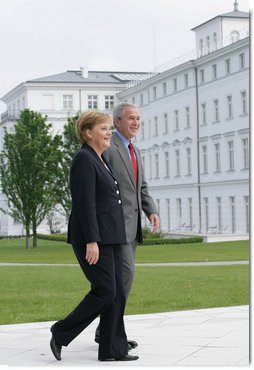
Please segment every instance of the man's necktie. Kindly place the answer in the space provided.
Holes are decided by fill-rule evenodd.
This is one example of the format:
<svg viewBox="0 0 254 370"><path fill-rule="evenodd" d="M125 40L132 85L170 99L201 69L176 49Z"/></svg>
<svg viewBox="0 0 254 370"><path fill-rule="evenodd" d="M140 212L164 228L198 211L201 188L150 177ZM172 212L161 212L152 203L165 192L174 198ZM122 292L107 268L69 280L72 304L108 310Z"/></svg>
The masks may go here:
<svg viewBox="0 0 254 370"><path fill-rule="evenodd" d="M133 169L134 177L136 185L137 185L138 177L138 173L137 162L134 151L133 145L131 142L128 146L129 148L131 159Z"/></svg>

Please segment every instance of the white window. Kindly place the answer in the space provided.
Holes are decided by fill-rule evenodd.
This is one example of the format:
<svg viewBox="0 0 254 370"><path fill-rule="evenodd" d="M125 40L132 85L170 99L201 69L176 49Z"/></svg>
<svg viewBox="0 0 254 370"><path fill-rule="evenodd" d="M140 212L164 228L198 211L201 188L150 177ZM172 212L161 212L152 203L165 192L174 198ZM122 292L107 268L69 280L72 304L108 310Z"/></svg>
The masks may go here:
<svg viewBox="0 0 254 370"><path fill-rule="evenodd" d="M149 118L148 125L148 138L151 138L151 121Z"/></svg>
<svg viewBox="0 0 254 370"><path fill-rule="evenodd" d="M165 112L163 116L164 120L164 132L165 134L168 133L168 114L166 113Z"/></svg>
<svg viewBox="0 0 254 370"><path fill-rule="evenodd" d="M186 128L189 128L190 126L190 107L185 107L186 124Z"/></svg>
<svg viewBox="0 0 254 370"><path fill-rule="evenodd" d="M153 155L149 154L149 178L152 179L152 156Z"/></svg>
<svg viewBox="0 0 254 370"><path fill-rule="evenodd" d="M170 175L169 160L169 152L167 151L168 152L164 152L165 168L165 177L169 177Z"/></svg>
<svg viewBox="0 0 254 370"><path fill-rule="evenodd" d="M177 90L177 78L174 78L173 81L173 91L176 92Z"/></svg>
<svg viewBox="0 0 254 370"><path fill-rule="evenodd" d="M158 117L154 117L154 136L158 136Z"/></svg>
<svg viewBox="0 0 254 370"><path fill-rule="evenodd" d="M215 122L218 122L219 120L219 101L220 100L216 99L214 101L214 118Z"/></svg>
<svg viewBox="0 0 254 370"><path fill-rule="evenodd" d="M214 50L218 49L217 48L217 34L215 31L213 34L213 42Z"/></svg>
<svg viewBox="0 0 254 370"><path fill-rule="evenodd" d="M180 176L181 171L180 170L180 151L178 148L176 151L175 149L176 163L176 176Z"/></svg>
<svg viewBox="0 0 254 370"><path fill-rule="evenodd" d="M98 96L96 95L88 95L88 109L97 109L98 107Z"/></svg>
<svg viewBox="0 0 254 370"><path fill-rule="evenodd" d="M231 232L234 233L235 233L236 229L236 215L235 202L235 198L234 196L230 196L229 198L230 202L231 219Z"/></svg>
<svg viewBox="0 0 254 370"><path fill-rule="evenodd" d="M140 129L141 133L141 140L144 140L145 138L145 134L144 123L142 120L141 125L141 131Z"/></svg>
<svg viewBox="0 0 254 370"><path fill-rule="evenodd" d="M154 156L155 160L155 178L159 178L159 155L157 152Z"/></svg>
<svg viewBox="0 0 254 370"><path fill-rule="evenodd" d="M163 84L163 96L166 96L167 94L167 85L165 81Z"/></svg>
<svg viewBox="0 0 254 370"><path fill-rule="evenodd" d="M229 170L234 170L234 145L233 141L228 141L229 158Z"/></svg>
<svg viewBox="0 0 254 370"><path fill-rule="evenodd" d="M245 53L243 53L239 55L239 67L240 69L244 69L245 67Z"/></svg>
<svg viewBox="0 0 254 370"><path fill-rule="evenodd" d="M217 215L217 222L218 232L221 232L222 230L222 206L221 197L216 197L216 201Z"/></svg>
<svg viewBox="0 0 254 370"><path fill-rule="evenodd" d="M206 115L206 103L202 103L201 106L202 115L201 116L202 121L201 123L202 125L206 125L207 124Z"/></svg>
<svg viewBox="0 0 254 370"><path fill-rule="evenodd" d="M156 204L158 212L159 217L160 215L160 199L156 199Z"/></svg>
<svg viewBox="0 0 254 370"><path fill-rule="evenodd" d="M206 197L203 198L204 202L205 218L205 231L208 232L209 226L209 209L208 198Z"/></svg>
<svg viewBox="0 0 254 370"><path fill-rule="evenodd" d="M168 220L167 225L168 231L170 230L171 226L170 211L170 199L166 199L167 215L167 222Z"/></svg>
<svg viewBox="0 0 254 370"><path fill-rule="evenodd" d="M232 100L232 96L230 95L226 97L227 101L227 108L228 118L231 119L233 118L233 113Z"/></svg>
<svg viewBox="0 0 254 370"><path fill-rule="evenodd" d="M193 218L192 203L192 198L188 198L188 202L189 216L189 225L192 230L193 222Z"/></svg>
<svg viewBox="0 0 254 370"><path fill-rule="evenodd" d="M184 74L184 87L187 88L189 86L188 73Z"/></svg>
<svg viewBox="0 0 254 370"><path fill-rule="evenodd" d="M205 71L206 70L202 69L200 71L200 82L203 83L205 82Z"/></svg>
<svg viewBox="0 0 254 370"><path fill-rule="evenodd" d="M156 100L157 98L157 89L155 85L153 88L153 100Z"/></svg>
<svg viewBox="0 0 254 370"><path fill-rule="evenodd" d="M178 131L179 129L179 117L178 110L175 110L174 113L174 118L175 126L175 130Z"/></svg>
<svg viewBox="0 0 254 370"><path fill-rule="evenodd" d="M140 94L140 106L143 106L143 94Z"/></svg>
<svg viewBox="0 0 254 370"><path fill-rule="evenodd" d="M114 108L114 96L112 95L105 95L105 109L110 109L110 110Z"/></svg>
<svg viewBox="0 0 254 370"><path fill-rule="evenodd" d="M135 104L135 97L132 97L132 104L136 105Z"/></svg>
<svg viewBox="0 0 254 370"><path fill-rule="evenodd" d="M231 68L230 59L226 59L225 62L225 70L226 74L230 74L231 70Z"/></svg>
<svg viewBox="0 0 254 370"><path fill-rule="evenodd" d="M182 225L182 202L180 198L178 198L176 199L177 213L177 226L180 228Z"/></svg>
<svg viewBox="0 0 254 370"><path fill-rule="evenodd" d="M203 165L203 173L207 173L208 171L208 164L207 149L207 145L203 145L202 147L202 151Z"/></svg>
<svg viewBox="0 0 254 370"><path fill-rule="evenodd" d="M238 41L240 37L240 35L238 31L234 30L232 31L231 32L231 41L232 43Z"/></svg>
<svg viewBox="0 0 254 370"><path fill-rule="evenodd" d="M247 113L247 95L246 91L241 91L241 113L242 115L246 115Z"/></svg>
<svg viewBox="0 0 254 370"><path fill-rule="evenodd" d="M187 175L191 175L192 171L191 160L191 148L186 148L187 165Z"/></svg>
<svg viewBox="0 0 254 370"><path fill-rule="evenodd" d="M248 138L244 138L243 140L242 138L243 152L243 167L244 169L248 169L249 167L249 142Z"/></svg>
<svg viewBox="0 0 254 370"><path fill-rule="evenodd" d="M210 52L210 36L207 36L206 41L206 45L208 53Z"/></svg>
<svg viewBox="0 0 254 370"><path fill-rule="evenodd" d="M245 219L246 229L246 233L249 233L249 196L244 196L244 200L245 212Z"/></svg>
<svg viewBox="0 0 254 370"><path fill-rule="evenodd" d="M215 65L212 65L212 79L216 79L217 77L217 64L213 64Z"/></svg>
<svg viewBox="0 0 254 370"><path fill-rule="evenodd" d="M216 143L215 146L215 170L216 172L220 172L221 170L221 158L220 147L220 143Z"/></svg>

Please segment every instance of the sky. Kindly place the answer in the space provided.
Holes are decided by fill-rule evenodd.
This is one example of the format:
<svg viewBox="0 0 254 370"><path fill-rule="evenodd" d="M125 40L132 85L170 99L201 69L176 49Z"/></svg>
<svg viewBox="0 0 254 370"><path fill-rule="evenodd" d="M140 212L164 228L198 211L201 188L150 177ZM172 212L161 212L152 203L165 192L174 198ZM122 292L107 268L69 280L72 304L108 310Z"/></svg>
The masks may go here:
<svg viewBox="0 0 254 370"><path fill-rule="evenodd" d="M0 0L0 98L19 84L28 80L64 72L68 70L77 70L82 66L94 71L152 71L157 67L189 52L195 48L195 33L190 29L220 14L232 11L234 0L85 0ZM249 0L238 0L240 11L249 11ZM0 102L0 113L6 110L6 105Z"/></svg>

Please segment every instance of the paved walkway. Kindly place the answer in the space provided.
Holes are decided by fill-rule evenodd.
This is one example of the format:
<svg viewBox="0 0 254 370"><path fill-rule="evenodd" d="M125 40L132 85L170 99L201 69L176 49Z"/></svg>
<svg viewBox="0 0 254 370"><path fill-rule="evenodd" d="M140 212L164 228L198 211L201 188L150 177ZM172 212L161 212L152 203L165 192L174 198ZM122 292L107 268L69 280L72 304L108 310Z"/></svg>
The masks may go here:
<svg viewBox="0 0 254 370"><path fill-rule="evenodd" d="M140 345L130 353L139 355L139 360L132 362L114 362L106 363L97 361L97 353L98 345L93 341L95 329L98 323L98 318L79 336L67 347L63 347L61 363L55 360L49 348L50 333L49 330L53 322L47 322L0 326L0 365L19 366L82 366L86 367L99 366L149 366L172 365L182 366L189 365L196 366L221 365L238 366L249 365L249 306L244 306L216 308L138 315L125 316L126 330L130 339L135 339Z"/></svg>

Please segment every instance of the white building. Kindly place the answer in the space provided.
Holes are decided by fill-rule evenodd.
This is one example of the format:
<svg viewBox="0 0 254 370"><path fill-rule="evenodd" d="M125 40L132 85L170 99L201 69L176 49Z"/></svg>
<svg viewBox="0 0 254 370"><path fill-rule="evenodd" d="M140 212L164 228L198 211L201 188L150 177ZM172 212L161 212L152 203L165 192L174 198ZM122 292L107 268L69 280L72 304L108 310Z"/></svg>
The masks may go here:
<svg viewBox="0 0 254 370"><path fill-rule="evenodd" d="M68 117L72 117L79 111L83 111L89 109L98 109L106 112L110 114L115 104L118 103L117 93L131 85L146 78L150 77L151 73L139 72L112 72L86 71L81 66L80 70L74 71L69 71L55 75L40 78L24 82L20 84L9 92L1 99L7 106L6 112L1 115L0 132L0 151L3 147L4 128L8 128L8 132L14 132L15 123L19 117L20 111L26 108L39 112L43 115L47 115L48 122L52 123L53 133L62 133L64 126L67 122ZM11 235L19 235L24 233L23 226L4 213L0 211L0 236ZM0 192L0 208L7 210L7 202L4 194ZM46 221L38 228L38 232L49 232L49 227ZM60 221L64 230L66 226L65 218L61 217L56 221Z"/></svg>
<svg viewBox="0 0 254 370"><path fill-rule="evenodd" d="M74 115L77 111L94 108L111 112L114 105L120 101L128 101L136 104L140 109L142 116L142 125L136 141L141 150L144 167L151 194L156 200L160 213L163 231L174 233L200 233L238 236L242 239L249 234L249 109L248 104L249 90L249 14L238 10L238 4L234 2L234 11L217 16L193 29L196 35L196 47L191 58L183 63L166 66L157 74L117 72L101 72L73 71L25 82L9 92L1 99L7 104L8 110L2 115L1 130L1 145L4 126L11 130L21 110L26 107L48 115L49 122L53 123L55 132L61 132L68 116ZM13 224L13 220L0 213L0 235L13 235L21 232L21 226ZM0 204L4 209L5 201L4 194L0 194Z"/></svg>
<svg viewBox="0 0 254 370"><path fill-rule="evenodd" d="M156 200L160 213L163 232L179 233L183 232L232 234L241 238L249 234L249 109L248 104L249 88L249 24L248 13L240 12L235 2L233 12L220 15L194 28L196 35L196 57L172 68L168 69L136 86L117 94L121 100L135 103L141 108L142 126L136 141L141 150L145 173L152 195Z"/></svg>

